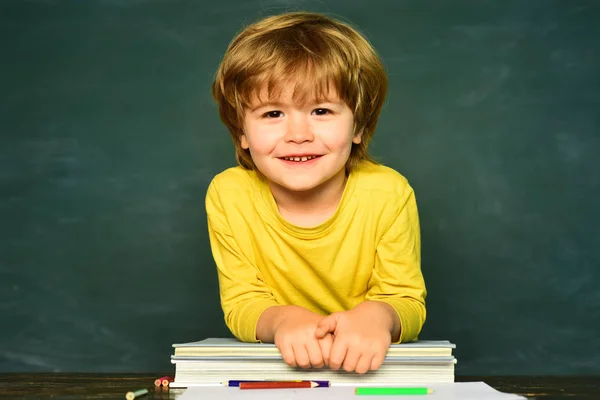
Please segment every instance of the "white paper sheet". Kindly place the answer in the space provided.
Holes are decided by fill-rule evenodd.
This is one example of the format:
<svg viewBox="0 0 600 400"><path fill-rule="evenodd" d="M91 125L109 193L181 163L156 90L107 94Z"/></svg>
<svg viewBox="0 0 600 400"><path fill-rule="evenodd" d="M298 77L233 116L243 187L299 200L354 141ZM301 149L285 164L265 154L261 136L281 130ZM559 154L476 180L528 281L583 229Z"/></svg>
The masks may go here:
<svg viewBox="0 0 600 400"><path fill-rule="evenodd" d="M435 391L431 394L424 396L375 396L355 395L353 387L338 387L303 389L293 389L241 390L236 387L220 387L216 386L194 387L188 388L178 400L280 400L319 400L323 399L336 400L377 400L394 399L451 400L503 400L526 399L514 394L501 393L483 382L458 382L456 383L445 383L422 385Z"/></svg>

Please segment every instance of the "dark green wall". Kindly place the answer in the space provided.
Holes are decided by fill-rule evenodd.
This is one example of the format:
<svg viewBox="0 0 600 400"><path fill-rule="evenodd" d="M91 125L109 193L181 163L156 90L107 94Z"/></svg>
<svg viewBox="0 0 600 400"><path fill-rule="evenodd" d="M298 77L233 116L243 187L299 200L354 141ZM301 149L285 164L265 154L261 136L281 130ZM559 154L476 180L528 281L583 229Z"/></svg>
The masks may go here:
<svg viewBox="0 0 600 400"><path fill-rule="evenodd" d="M234 163L232 145L209 94L212 75L228 43L242 25L264 15L294 9L328 12L356 23L378 49L390 74L390 94L371 150L384 163L404 173L416 190L422 224L423 268L428 284L428 319L421 338L448 339L457 344L457 374L600 374L600 131L600 3L596 1L371 0L367 1L234 1L132 0L42 1L8 0L0 3L0 310L3 322L0 332L0 371L170 371L171 343L227 335L220 311L216 276L207 238L204 196L211 177Z"/></svg>

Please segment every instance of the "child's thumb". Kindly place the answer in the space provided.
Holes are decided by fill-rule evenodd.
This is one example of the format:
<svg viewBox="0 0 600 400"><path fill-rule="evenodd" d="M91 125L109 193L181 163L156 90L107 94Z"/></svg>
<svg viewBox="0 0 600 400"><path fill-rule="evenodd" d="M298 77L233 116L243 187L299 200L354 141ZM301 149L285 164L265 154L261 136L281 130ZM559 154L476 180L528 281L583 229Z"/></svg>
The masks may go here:
<svg viewBox="0 0 600 400"><path fill-rule="evenodd" d="M315 336L319 339L325 337L328 333L332 333L335 331L336 323L335 319L331 314L321 320L318 324L315 332Z"/></svg>

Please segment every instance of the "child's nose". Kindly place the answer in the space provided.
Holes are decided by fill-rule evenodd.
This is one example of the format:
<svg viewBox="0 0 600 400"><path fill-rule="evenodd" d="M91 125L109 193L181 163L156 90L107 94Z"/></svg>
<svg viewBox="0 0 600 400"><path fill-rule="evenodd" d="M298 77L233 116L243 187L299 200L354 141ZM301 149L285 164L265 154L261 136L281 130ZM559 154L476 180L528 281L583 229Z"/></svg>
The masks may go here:
<svg viewBox="0 0 600 400"><path fill-rule="evenodd" d="M305 116L295 116L288 119L285 135L285 140L289 142L301 143L313 140L313 135L307 119Z"/></svg>

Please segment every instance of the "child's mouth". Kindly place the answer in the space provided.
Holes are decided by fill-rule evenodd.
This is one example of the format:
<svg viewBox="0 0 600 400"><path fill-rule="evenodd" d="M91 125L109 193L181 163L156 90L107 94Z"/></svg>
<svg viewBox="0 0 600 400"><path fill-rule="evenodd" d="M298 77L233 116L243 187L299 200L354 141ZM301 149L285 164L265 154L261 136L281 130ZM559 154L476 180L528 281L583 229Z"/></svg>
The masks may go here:
<svg viewBox="0 0 600 400"><path fill-rule="evenodd" d="M282 160L292 162L296 162L300 163L310 161L320 157L319 155L312 155L308 156L291 156L281 157Z"/></svg>

